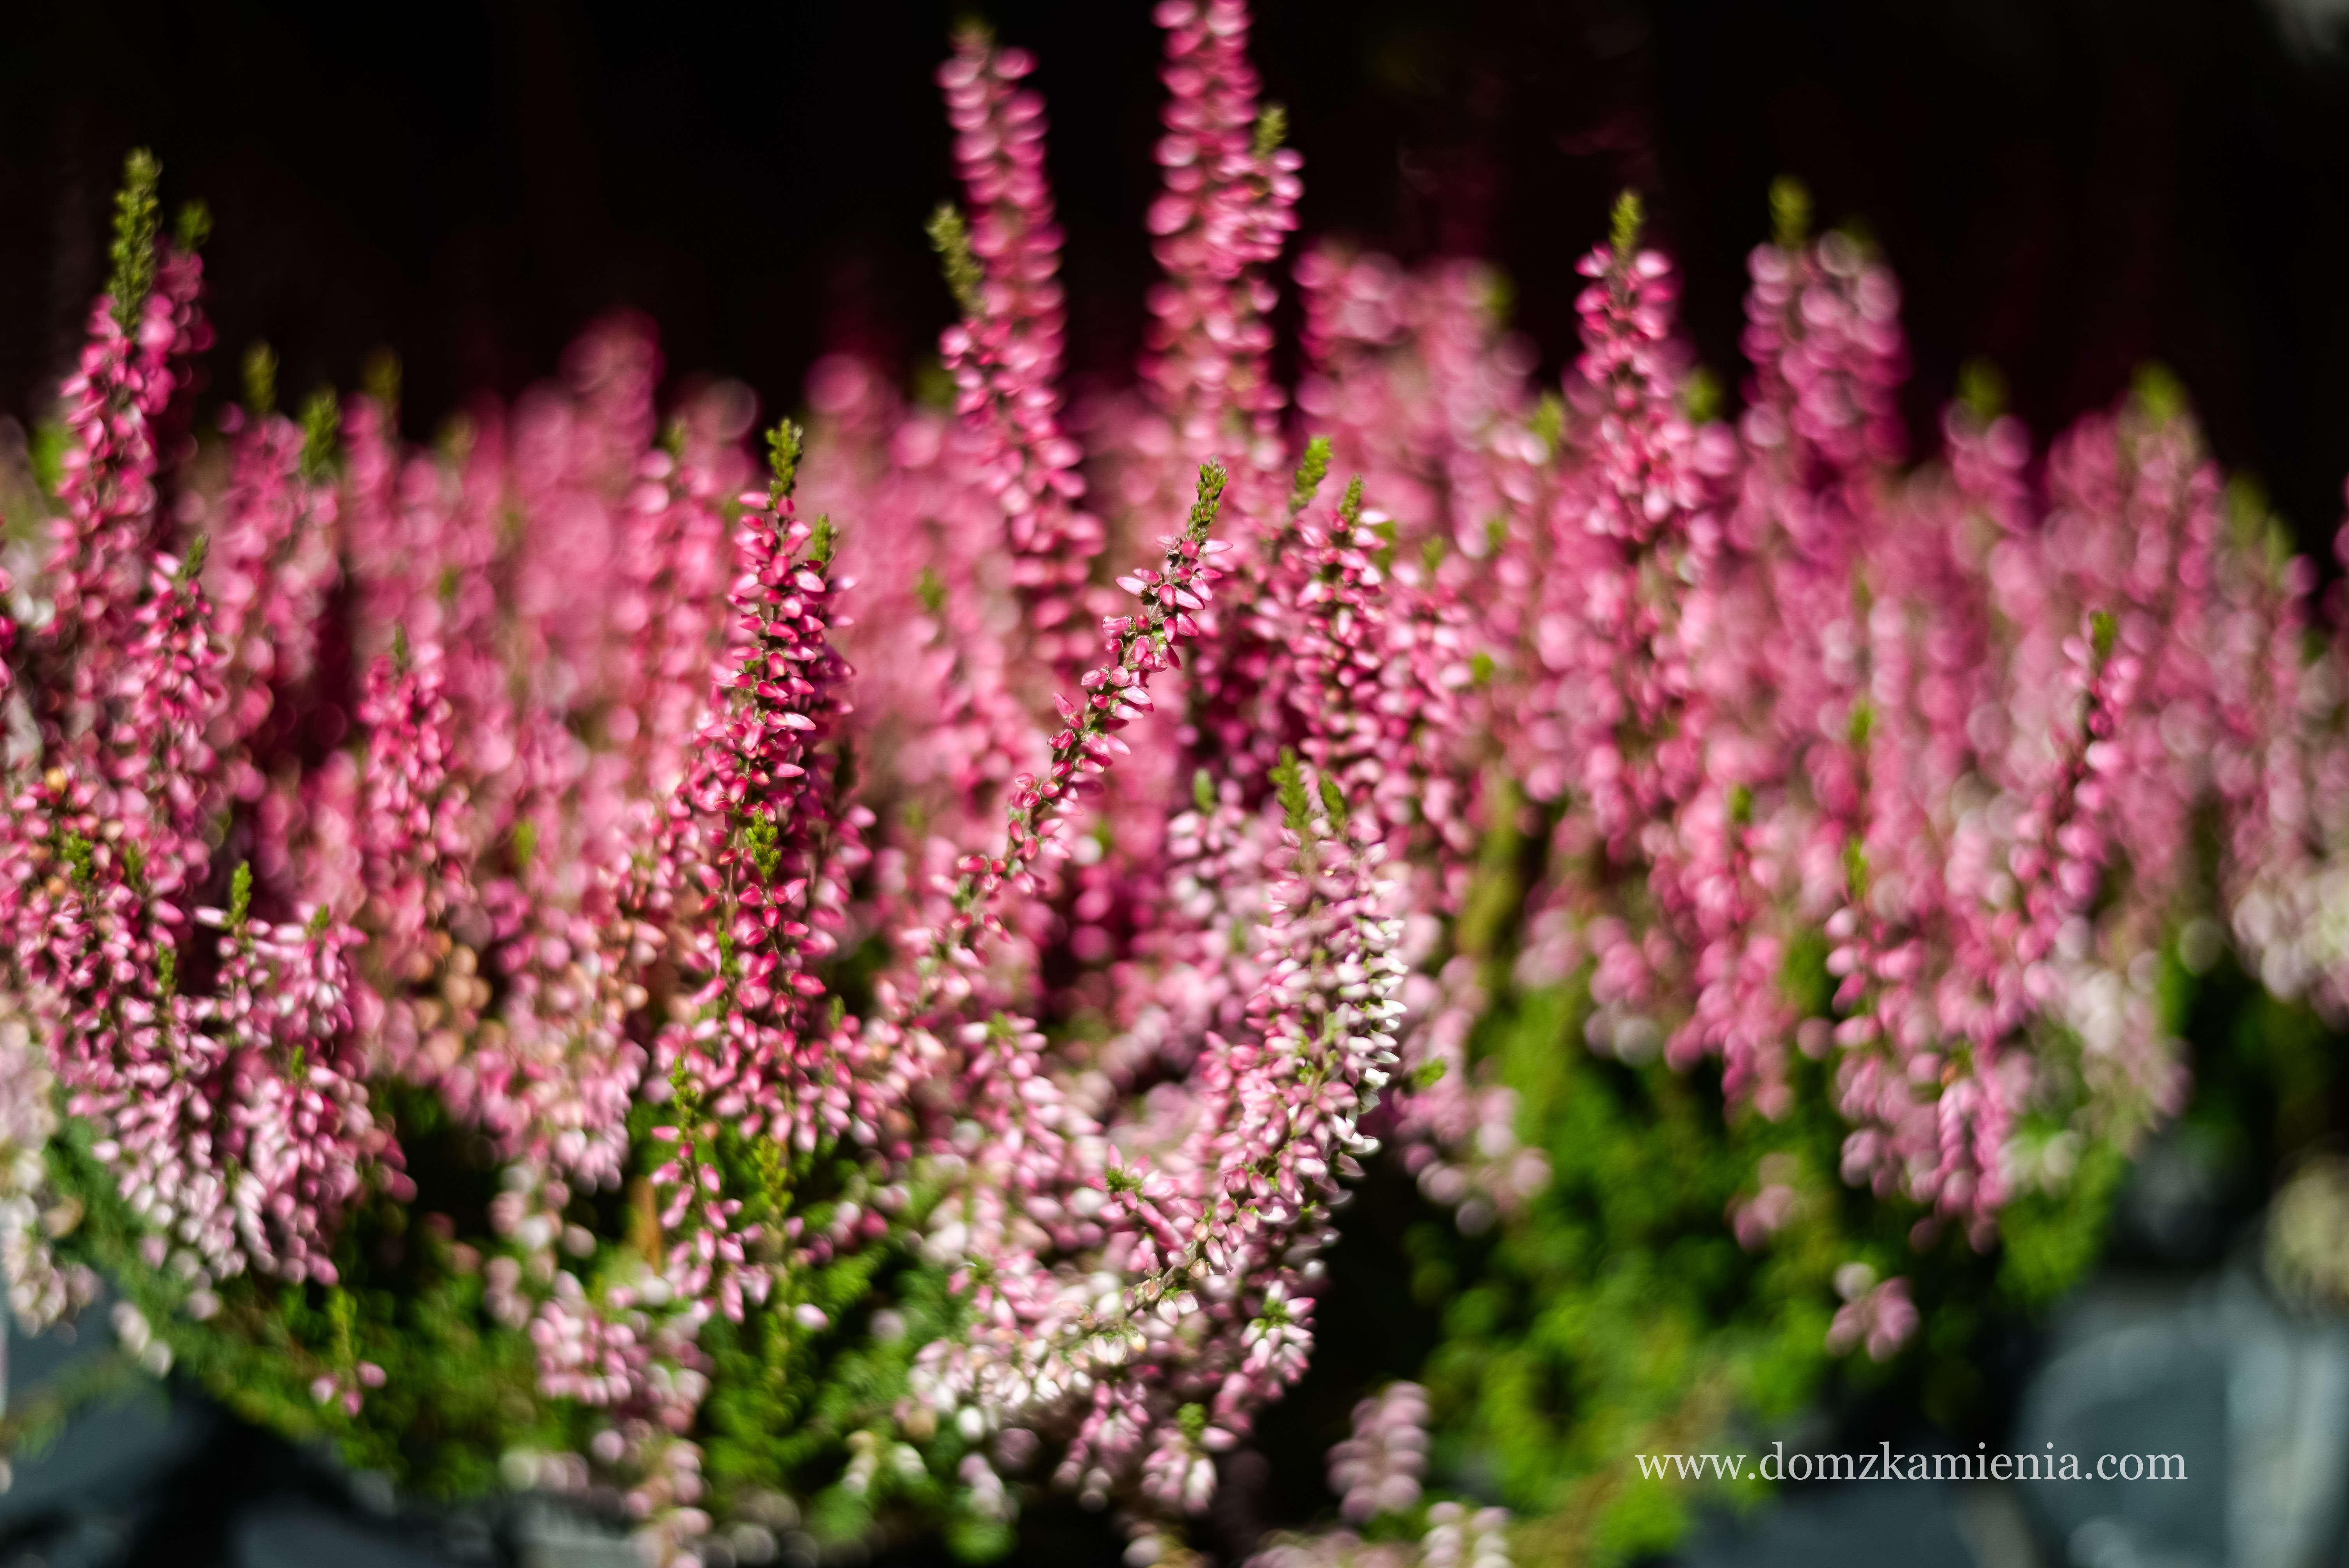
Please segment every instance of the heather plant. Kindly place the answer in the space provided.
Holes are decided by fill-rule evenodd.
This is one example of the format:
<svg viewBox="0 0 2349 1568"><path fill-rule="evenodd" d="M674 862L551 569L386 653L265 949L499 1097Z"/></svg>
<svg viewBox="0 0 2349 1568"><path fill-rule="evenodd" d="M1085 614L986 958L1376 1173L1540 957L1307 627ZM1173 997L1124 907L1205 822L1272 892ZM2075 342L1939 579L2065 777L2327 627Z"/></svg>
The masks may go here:
<svg viewBox="0 0 2349 1568"><path fill-rule="evenodd" d="M2176 1038L2191 980L2230 940L2275 994L2337 1010L2344 757L2337 653L2312 634L2310 571L2215 473L2176 387L2157 376L2039 455L1979 387L1947 411L1938 454L1906 461L1897 286L1878 260L1779 190L1775 238L1753 253L1741 411L1720 418L1673 331L1674 273L1629 196L1580 269L1581 354L1541 390L1483 272L1312 246L1284 268L1302 166L1250 67L1239 0L1169 0L1150 331L1133 389L1068 402L1059 242L1028 56L966 31L940 72L965 198L930 225L960 316L940 342L954 407L906 402L871 365L833 357L754 458L747 394L719 389L665 410L650 331L623 319L584 338L557 384L409 446L391 377L288 418L258 348L241 399L189 420L202 321L200 216L162 236L151 160L135 157L38 516L12 519L7 598L0 1259L28 1331L113 1292L119 1342L150 1373L182 1368L246 1415L441 1494L535 1486L627 1519L651 1562L761 1560L795 1530L823 1543L937 1531L972 1559L1009 1551L1020 1509L1054 1489L1121 1521L1135 1563L1184 1560L1225 1477L1349 1308L1329 1261L1360 1180L1410 1183L1413 1288L1444 1321L1424 1365L1376 1367L1330 1470L1346 1531L1268 1543L1267 1563L1479 1563L1632 1551L1670 1538L1687 1489L1628 1474L1630 1456L1792 1412L1844 1365L1958 1402L1982 1315L2045 1302L2086 1265L2124 1158L2188 1093ZM1271 327L1285 277L1301 296L1300 374L1282 386Z"/></svg>

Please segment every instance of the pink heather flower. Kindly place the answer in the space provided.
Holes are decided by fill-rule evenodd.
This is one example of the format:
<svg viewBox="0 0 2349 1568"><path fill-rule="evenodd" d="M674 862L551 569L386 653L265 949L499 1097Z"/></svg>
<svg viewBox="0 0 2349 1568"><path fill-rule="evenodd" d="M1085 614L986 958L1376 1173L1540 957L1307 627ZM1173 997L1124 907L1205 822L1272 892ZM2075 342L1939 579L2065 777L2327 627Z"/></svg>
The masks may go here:
<svg viewBox="0 0 2349 1568"><path fill-rule="evenodd" d="M1506 1510L1490 1507L1471 1511L1457 1503L1446 1501L1433 1504L1429 1511L1429 1528L1423 1541L1423 1568L1509 1568L1512 1562L1507 1537L1510 1517Z"/></svg>
<svg viewBox="0 0 2349 1568"><path fill-rule="evenodd" d="M1239 0L1163 0L1154 17L1166 32L1167 134L1157 146L1164 187L1146 220L1166 282L1150 299L1154 322L1144 374L1185 451L1239 444L1249 467L1264 467L1256 451L1273 433L1269 423L1284 400L1269 377L1271 287L1263 273L1294 228L1299 155L1279 147L1282 122L1259 111L1257 77L1246 55L1248 13Z"/></svg>
<svg viewBox="0 0 2349 1568"><path fill-rule="evenodd" d="M336 1280L327 1254L340 1213L357 1199L372 1167L388 1160L396 1169L397 1152L370 1113L348 998L352 982L346 955L360 936L321 909L301 925L270 925L230 911L222 943L222 966L214 995L190 1005L191 1020L204 1032L222 1081L208 1097L224 1112L224 1124L212 1130L216 1154L233 1161L238 1176L225 1194L245 1256L256 1266L288 1279Z"/></svg>
<svg viewBox="0 0 2349 1568"><path fill-rule="evenodd" d="M383 977L377 983L388 995L433 976L441 956L429 940L429 932L472 901L465 857L470 847L470 803L464 787L453 777L457 728L456 712L447 695L446 663L438 645L427 644L379 657L370 670L360 717L369 739L360 813L360 851L367 880L367 923L372 928L371 962ZM403 1040L397 1049L437 1054L427 1041ZM429 1030L439 1015L429 1008L415 1021L418 1028Z"/></svg>
<svg viewBox="0 0 2349 1568"><path fill-rule="evenodd" d="M1508 529L1541 513L1550 445L1530 429L1532 346L1502 331L1492 309L1499 282L1486 268L1454 261L1409 274L1388 260L1323 244L1307 250L1295 269L1306 313L1297 405L1309 428L1330 435L1335 467L1364 475L1365 490L1395 521L1399 562L1423 559L1431 540L1447 543L1446 574L1480 596L1480 608L1510 620L1492 627L1496 645L1517 634L1514 621L1532 583L1524 557L1502 552Z"/></svg>
<svg viewBox="0 0 2349 1568"><path fill-rule="evenodd" d="M1340 1529L1303 1535L1275 1533L1247 1559L1248 1568L1415 1568L1423 1560L1415 1546L1401 1542L1365 1542L1350 1531Z"/></svg>
<svg viewBox="0 0 2349 1568"><path fill-rule="evenodd" d="M1871 1360L1881 1362L1890 1358L1913 1335L1920 1321L1909 1296L1909 1281L1899 1276L1878 1282L1872 1268L1855 1262L1837 1270L1835 1285L1844 1300L1830 1326L1826 1341L1830 1353L1840 1356L1864 1346Z"/></svg>
<svg viewBox="0 0 2349 1568"><path fill-rule="evenodd" d="M1078 624L1087 562L1105 540L1100 520L1074 509L1084 494L1078 446L1062 432L1059 417L1064 313L1058 273L1060 242L1043 165L1044 111L1040 98L1015 86L1034 66L1024 50L997 48L985 30L972 26L957 35L956 54L937 73L957 136L954 153L972 212L968 233L949 211L934 226L963 308L962 320L942 336L942 356L957 387L957 408L978 444L974 460L980 483L1001 505L1014 581L1036 650L1056 672L1071 677L1081 668L1088 640Z"/></svg>
<svg viewBox="0 0 2349 1568"><path fill-rule="evenodd" d="M222 418L232 441L232 472L216 511L205 505L198 520L211 526L202 582L213 606L212 633L222 652L223 699L209 739L233 776L224 781L229 794L241 801L257 799L266 786L264 771L250 752L267 754L294 737L301 701L312 696L326 600L341 573L336 548L339 499L333 486L315 480L306 469L305 432L284 418L231 409Z"/></svg>
<svg viewBox="0 0 2349 1568"><path fill-rule="evenodd" d="M996 857L972 853L957 861L942 923L905 934L904 949L914 956L911 975L885 977L885 1015L891 1024L920 1018L943 998L968 985L967 971L982 940L1005 930L995 903L1002 891L1028 899L1039 892L1047 863L1068 856L1061 817L1072 799L1097 793L1113 761L1132 749L1117 733L1154 709L1149 678L1175 665L1174 643L1199 635L1194 614L1206 609L1219 572L1212 562L1225 546L1208 539L1227 477L1221 465L1211 460L1200 471L1197 496L1184 532L1164 539L1162 565L1118 578L1118 586L1139 601L1139 614L1104 615L1100 627L1112 660L1082 676L1077 698L1056 697L1062 727L1050 738L1048 769L1042 776L1022 774L1012 781L1004 851Z"/></svg>
<svg viewBox="0 0 2349 1568"><path fill-rule="evenodd" d="M753 1139L764 1135L802 1149L843 1131L865 1109L832 1063L813 1005L825 988L808 965L832 950L848 877L864 860L858 820L834 796L835 755L820 750L849 707L840 692L850 672L827 642L831 528L797 520L786 492L745 496L731 596L738 624L686 778L669 809L651 897L693 935L675 947L698 1022L671 1024L659 1041L655 1065L702 1096L709 1111Z"/></svg>
<svg viewBox="0 0 2349 1568"><path fill-rule="evenodd" d="M954 846L995 830L1011 779L1043 755L1043 738L1017 684L1022 666L1000 632L1019 612L1004 559L1001 513L968 479L977 437L965 421L902 407L868 366L843 356L819 365L810 388L819 418L804 486L808 507L861 520L839 542L843 606L839 644L856 666L863 714L859 752L865 767L895 781L926 830L909 842L878 846L891 904L879 922L894 927L920 918L908 909L905 862L926 854L926 840L950 861Z"/></svg>
<svg viewBox="0 0 2349 1568"><path fill-rule="evenodd" d="M141 301L100 298L92 307L88 337L78 369L60 387L69 440L63 457L56 547L47 567L55 614L47 629L52 640L77 647L71 692L56 694L83 714L100 695L145 582L143 552L157 541L156 453L152 428L181 384L181 362L209 345L212 335L195 304L201 287L201 262L166 243L156 260L154 285Z"/></svg>
<svg viewBox="0 0 2349 1568"><path fill-rule="evenodd" d="M1381 1513L1405 1513L1418 1504L1427 1460L1429 1406L1425 1390L1415 1384L1396 1381L1375 1397L1357 1403L1353 1412L1351 1435L1330 1450L1330 1489L1340 1496L1342 1514L1357 1524Z"/></svg>
<svg viewBox="0 0 2349 1568"><path fill-rule="evenodd" d="M9 1305L21 1330L36 1334L94 1300L100 1284L94 1272L80 1264L59 1264L42 1218L58 1197L48 1186L42 1152L58 1124L47 1055L26 1017L0 1016L0 1272L7 1282Z"/></svg>
<svg viewBox="0 0 2349 1568"><path fill-rule="evenodd" d="M1104 1217L1119 1273L1133 1282L1099 1309L1034 1274L999 1266L977 1303L1001 1302L1001 1328L939 1358L926 1385L940 1406L970 1395L1054 1415L1094 1372L1126 1365L1158 1367L1166 1393L1149 1398L1130 1387L1100 1384L1075 1431L1060 1473L1084 1492L1105 1492L1133 1474L1147 1498L1177 1513L1204 1506L1197 1485L1206 1456L1247 1434L1256 1408L1301 1374L1310 1342L1310 1301L1299 1295L1300 1282L1319 1273L1310 1255L1328 1243L1327 1203L1356 1156L1376 1148L1355 1129L1394 1059L1391 1028L1402 965L1391 955L1398 924L1376 913L1386 888L1371 880L1381 851L1360 817L1351 836L1331 819L1318 780L1292 763L1282 769L1282 805L1290 825L1277 866L1261 984L1237 1042L1210 1035L1197 1069L1189 1131L1161 1155L1164 1170L1114 1166L1065 1200L1075 1213ZM1189 1398L1194 1416L1171 1407Z"/></svg>

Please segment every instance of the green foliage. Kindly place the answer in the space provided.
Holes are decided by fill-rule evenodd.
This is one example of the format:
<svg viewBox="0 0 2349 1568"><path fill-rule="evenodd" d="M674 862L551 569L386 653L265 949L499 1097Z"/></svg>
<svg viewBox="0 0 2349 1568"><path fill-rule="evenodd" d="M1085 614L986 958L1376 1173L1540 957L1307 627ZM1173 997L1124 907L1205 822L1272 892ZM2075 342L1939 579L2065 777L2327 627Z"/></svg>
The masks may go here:
<svg viewBox="0 0 2349 1568"><path fill-rule="evenodd" d="M1540 1520L1535 1534L1564 1561L1619 1562L1671 1545L1702 1488L1639 1477L1634 1454L1705 1449L1739 1422L1774 1423L1793 1416L1837 1377L1864 1386L1905 1378L1944 1419L1962 1417L1979 1392L1966 1360L1986 1311L2005 1300L2037 1305L2076 1280L2095 1255L2122 1158L2102 1147L2059 1195L2031 1194L2012 1206L2003 1254L1982 1257L1953 1229L1912 1245L1922 1208L1846 1186L1838 1175L1843 1138L1826 1064L1795 1058L1792 1107L1781 1120L1726 1108L1715 1066L1681 1072L1657 1059L1635 1065L1598 1055L1583 1043L1588 997L1578 982L1517 995L1479 1028L1476 1050L1521 1097L1521 1130L1551 1159L1549 1187L1488 1242L1430 1225L1414 1236L1414 1288L1444 1309L1446 1336L1424 1369L1440 1410L1439 1470L1491 1476L1510 1505ZM1928 1332L1888 1366L1832 1359L1826 1346L1837 1268L1852 1261L1913 1280ZM1795 1189L1794 1218L1749 1253L1724 1219L1765 1180ZM1824 954L1805 953L1788 966L1797 995L1819 995L1825 974L1805 975Z"/></svg>
<svg viewBox="0 0 2349 1568"><path fill-rule="evenodd" d="M37 422L28 442L28 466L33 479L44 499L51 502L56 501L63 478L63 459L72 437L63 423L52 418Z"/></svg>
<svg viewBox="0 0 2349 1568"><path fill-rule="evenodd" d="M181 1370L242 1418L298 1441L328 1441L350 1465L381 1471L424 1496L454 1501L496 1490L502 1457L516 1451L582 1451L597 1427L594 1413L541 1396L535 1347L525 1331L498 1321L485 1305L485 1262L502 1249L487 1219L497 1187L495 1152L428 1092L384 1083L378 1109L398 1126L417 1196L406 1204L371 1194L347 1222L336 1251L337 1284L293 1285L247 1275L217 1284L200 1320L193 1284L168 1260L150 1262L140 1228L91 1151L91 1129L70 1121L48 1148L49 1174L64 1208L81 1216L58 1243L66 1255L91 1264L145 1315ZM961 1327L963 1309L943 1273L886 1239L786 1276L770 1310L703 1330L714 1381L698 1433L716 1501L773 1491L811 1500L810 1524L826 1540L861 1535L877 1522L895 1532L943 1530L960 1555L976 1562L1004 1554L1014 1540L1007 1526L968 1514L954 1471L968 1446L954 1430L933 1433L916 1474L894 1454L860 1493L841 1483L856 1445L912 1410L907 1377L918 1347ZM704 1125L701 1145L732 1191L759 1193L776 1232L788 1214L821 1232L850 1203L870 1204L869 1176L860 1162L828 1149L796 1157L726 1128ZM591 1286L652 1244L637 1215L647 1188L640 1171L628 1193L575 1196L568 1218L607 1241L573 1265ZM0 1429L0 1439L35 1444L82 1403L140 1386L145 1375L112 1357L25 1401ZM916 1234L938 1193L917 1181L901 1215ZM365 1363L386 1374L352 1413L344 1401ZM639 1150L653 1150L650 1115L639 1114L630 1130ZM800 1307L822 1313L823 1327L806 1327Z"/></svg>
<svg viewBox="0 0 2349 1568"><path fill-rule="evenodd" d="M2101 1251L2106 1238L2105 1221L2129 1163L2121 1150L2111 1143L2091 1144L2071 1178L2071 1188L2058 1198L2033 1191L2010 1203L2001 1214L2002 1259L1999 1282L2002 1295L2015 1304L2033 1310L2050 1305L2085 1274Z"/></svg>
<svg viewBox="0 0 2349 1568"><path fill-rule="evenodd" d="M217 1285L218 1307L201 1322L191 1315L192 1287L175 1269L151 1264L139 1243L142 1233L89 1150L89 1130L73 1121L49 1147L51 1181L83 1217L63 1244L98 1269L172 1349L177 1366L242 1418L298 1440L328 1439L355 1465L382 1470L426 1495L456 1500L494 1488L499 1457L514 1448L559 1449L585 1440L576 1418L538 1396L536 1352L524 1333L495 1324L483 1311L479 1247L463 1247L401 1204L373 1198L354 1217L338 1248L340 1286L295 1285L243 1275ZM408 1096L399 1107L412 1124L410 1156L428 1162L471 1140L419 1096ZM381 1367L387 1376L353 1417L337 1399L320 1400L312 1386L322 1377L349 1387L360 1360Z"/></svg>
<svg viewBox="0 0 2349 1568"><path fill-rule="evenodd" d="M1495 1497L1529 1520L1519 1538L1522 1560L1616 1563L1670 1548L1705 1498L1749 1495L1760 1485L1642 1479L1636 1454L1736 1448L1840 1387L1905 1388L1937 1421L1961 1421L1980 1409L1984 1392L1973 1357L1989 1323L2044 1306L2079 1279L2098 1254L2126 1161L2121 1129L2089 1130L2065 1178L2018 1194L2003 1212L1999 1242L1986 1253L1913 1202L1844 1183L1831 1053L1792 1055L1782 1115L1729 1106L1715 1062L1681 1070L1658 1058L1618 1059L1587 1045L1588 975L1526 990L1509 982L1524 889L1539 868L1546 835L1521 830L1519 802L1505 789L1452 937L1455 950L1482 959L1495 1004L1471 1037L1471 1071L1516 1091L1519 1138L1548 1157L1552 1180L1538 1195L1479 1234L1431 1212L1402 1229L1396 1257L1366 1272L1405 1278L1419 1310L1441 1323L1432 1346L1382 1347L1349 1372L1356 1390L1390 1376L1418 1377L1436 1400L1434 1482ZM1924 1330L1886 1364L1828 1353L1837 1270L1853 1262L1910 1281ZM1816 935L1790 948L1780 983L1799 1016L1832 1017L1826 942ZM1775 1230L1743 1246L1731 1218L1765 1185L1792 1189L1791 1213ZM2060 1036L2039 1042L2042 1056L2062 1064L2078 1043ZM2027 1133L2050 1138L2068 1131L2052 1109Z"/></svg>

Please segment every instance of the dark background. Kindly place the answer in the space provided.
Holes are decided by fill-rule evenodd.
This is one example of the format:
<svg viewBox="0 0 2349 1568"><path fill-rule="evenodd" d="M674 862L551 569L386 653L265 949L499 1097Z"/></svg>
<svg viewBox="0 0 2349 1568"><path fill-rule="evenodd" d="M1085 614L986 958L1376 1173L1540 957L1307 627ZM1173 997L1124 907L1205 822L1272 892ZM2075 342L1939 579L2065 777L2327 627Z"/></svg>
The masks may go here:
<svg viewBox="0 0 2349 1568"><path fill-rule="evenodd" d="M2157 357L2183 376L2230 467L2256 475L2312 547L2329 542L2349 444L2349 63L2257 0L1263 0L1255 54L1306 158L1305 234L1345 233L1410 257L1477 253L1503 266L1549 374L1572 349L1573 258L1599 236L1614 191L1637 184L1690 276L1686 315L1702 358L1734 384L1744 253L1764 233L1770 179L1798 173L1827 221L1857 220L1883 246L1906 286L1917 367L1910 416L1921 434L1967 358L1994 360L2042 438ZM657 318L675 369L742 377L771 407L789 407L813 356L855 346L910 370L949 310L919 225L952 182L931 75L958 5L908 0L694 10L509 2L381 7L116 5L25 7L8 19L0 113L0 409L37 415L101 281L108 201L126 148L150 144L164 162L166 198L205 197L217 217L210 269L225 366L256 335L278 347L287 395L355 382L378 346L403 356L410 433L424 435L476 388L510 392L549 371L577 328L622 304ZM987 9L1005 39L1035 48L1054 124L1050 162L1067 229L1078 369L1122 377L1138 343L1158 83L1147 0L1003 0Z"/></svg>

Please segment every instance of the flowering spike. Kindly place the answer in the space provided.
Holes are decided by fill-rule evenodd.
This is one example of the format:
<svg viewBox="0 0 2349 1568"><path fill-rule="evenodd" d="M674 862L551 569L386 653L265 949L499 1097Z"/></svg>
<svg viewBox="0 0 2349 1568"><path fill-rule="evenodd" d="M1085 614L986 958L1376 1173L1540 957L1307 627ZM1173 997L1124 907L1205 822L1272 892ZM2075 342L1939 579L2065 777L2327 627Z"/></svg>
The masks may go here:
<svg viewBox="0 0 2349 1568"><path fill-rule="evenodd" d="M1106 538L1097 517L1077 509L1087 490L1060 413L1065 313L1059 273L1061 241L1042 156L1044 107L1038 94L1019 85L1034 64L1024 51L999 46L984 27L963 27L937 77L956 134L955 157L970 218L942 203L928 228L961 315L940 337L941 358L956 385L956 407L971 447L960 458L975 488L996 500L1010 556L1010 579L1025 612L1025 643L1054 675L1064 681L1081 671L1087 646L1080 608L1088 562Z"/></svg>
<svg viewBox="0 0 2349 1568"><path fill-rule="evenodd" d="M1242 453L1244 472L1278 471L1273 426L1283 397L1269 375L1271 285L1264 274L1296 224L1299 155L1281 146L1287 117L1258 106L1259 79L1246 53L1249 16L1238 0L1171 0L1155 13L1166 34L1167 134L1157 146L1165 184L1147 220L1167 286L1154 292L1146 378L1176 432L1177 450L1236 449ZM1172 490L1178 469L1164 481Z"/></svg>

